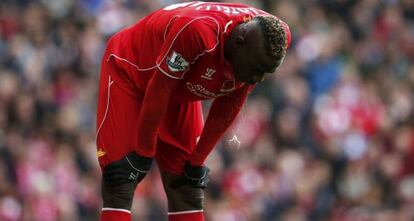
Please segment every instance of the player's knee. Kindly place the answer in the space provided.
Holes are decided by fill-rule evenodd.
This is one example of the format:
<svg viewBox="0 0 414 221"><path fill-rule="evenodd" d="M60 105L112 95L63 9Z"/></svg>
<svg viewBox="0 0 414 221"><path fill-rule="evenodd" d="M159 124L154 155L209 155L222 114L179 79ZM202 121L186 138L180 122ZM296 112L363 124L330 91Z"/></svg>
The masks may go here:
<svg viewBox="0 0 414 221"><path fill-rule="evenodd" d="M166 195L167 193L169 211L172 212L176 211L199 210L203 209L204 203L204 193L202 189L195 188L188 186L184 186L182 187L176 188L166 187Z"/></svg>
<svg viewBox="0 0 414 221"><path fill-rule="evenodd" d="M114 208L125 209L130 210L132 205L133 197L136 186L136 184L132 183L125 184L114 186L108 184L103 178L102 183L102 190L101 188L103 203L103 207L106 208Z"/></svg>

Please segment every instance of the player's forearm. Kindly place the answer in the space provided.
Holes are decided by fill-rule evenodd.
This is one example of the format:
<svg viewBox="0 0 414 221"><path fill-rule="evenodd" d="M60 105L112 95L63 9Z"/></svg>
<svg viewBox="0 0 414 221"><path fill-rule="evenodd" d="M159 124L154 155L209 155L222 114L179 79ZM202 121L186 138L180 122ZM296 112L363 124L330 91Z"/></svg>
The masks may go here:
<svg viewBox="0 0 414 221"><path fill-rule="evenodd" d="M156 147L156 142L158 134L158 130L165 115L167 111L172 87L169 87L170 82L166 82L165 76L161 76L159 77L155 77L150 81L145 94L143 103L138 123L138 146L136 150L140 155L148 157L153 157L155 153ZM160 74L159 72L154 74Z"/></svg>
<svg viewBox="0 0 414 221"><path fill-rule="evenodd" d="M209 154L218 142L225 132L231 125L236 118L242 107L245 102L248 93L247 88L232 96L223 97L216 99L213 103L208 115L204 128L196 149L193 154L190 160L190 164L195 165L203 165L205 160Z"/></svg>

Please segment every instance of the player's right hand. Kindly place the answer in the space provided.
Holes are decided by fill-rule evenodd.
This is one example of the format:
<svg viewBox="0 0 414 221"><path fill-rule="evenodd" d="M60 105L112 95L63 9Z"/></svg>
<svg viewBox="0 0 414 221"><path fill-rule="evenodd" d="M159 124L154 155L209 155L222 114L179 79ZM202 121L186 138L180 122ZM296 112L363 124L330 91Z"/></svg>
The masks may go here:
<svg viewBox="0 0 414 221"><path fill-rule="evenodd" d="M177 187L188 185L197 188L205 189L210 180L208 175L209 171L210 171L208 167L204 165L202 166L194 166L187 162L185 166L185 168L183 174L172 182L169 186L173 188L179 188Z"/></svg>
<svg viewBox="0 0 414 221"><path fill-rule="evenodd" d="M111 163L104 167L103 172L103 179L112 185L119 185L129 183L138 183L144 178L151 166L152 158L150 158L139 155L134 151L127 154L126 156L119 160Z"/></svg>

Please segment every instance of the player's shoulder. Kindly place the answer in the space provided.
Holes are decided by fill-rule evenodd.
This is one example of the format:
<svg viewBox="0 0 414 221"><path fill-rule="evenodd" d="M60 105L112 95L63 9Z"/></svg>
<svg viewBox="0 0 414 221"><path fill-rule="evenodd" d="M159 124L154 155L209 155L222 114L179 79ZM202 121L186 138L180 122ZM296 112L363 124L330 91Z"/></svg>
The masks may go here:
<svg viewBox="0 0 414 221"><path fill-rule="evenodd" d="M221 29L219 23L213 17L203 16L192 16L185 15L177 17L174 22L177 27L176 30L180 32L185 37L183 38L188 38L188 40L197 41L201 44L207 49L214 47L217 43L219 34Z"/></svg>
<svg viewBox="0 0 414 221"><path fill-rule="evenodd" d="M201 15L197 16L191 15L180 15L178 16L177 17L177 24L182 25L182 26L190 29L193 31L208 34L211 32L215 33L220 31L220 26L219 21L215 18L211 16L207 15Z"/></svg>

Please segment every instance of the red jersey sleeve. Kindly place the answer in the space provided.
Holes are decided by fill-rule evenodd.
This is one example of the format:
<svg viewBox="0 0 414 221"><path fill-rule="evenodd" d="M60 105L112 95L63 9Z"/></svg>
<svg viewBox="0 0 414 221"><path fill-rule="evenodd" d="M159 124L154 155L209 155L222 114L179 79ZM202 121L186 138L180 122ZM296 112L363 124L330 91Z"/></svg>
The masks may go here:
<svg viewBox="0 0 414 221"><path fill-rule="evenodd" d="M221 97L217 98L214 100L209 112L204 128L196 149L193 153L190 159L190 164L199 166L204 164L204 162L221 137L222 137L225 132L231 125L236 118L242 107L245 102L248 95L253 89L256 85L246 85L232 93L228 95Z"/></svg>
<svg viewBox="0 0 414 221"><path fill-rule="evenodd" d="M159 70L166 75L175 79L182 79L187 71L191 68L191 64L195 62L199 57L205 53L213 50L218 44L219 24L213 18L207 17L186 18L178 17L170 23L172 24L167 25L164 35L164 42L156 62Z"/></svg>
<svg viewBox="0 0 414 221"><path fill-rule="evenodd" d="M155 155L156 147L156 142L158 133L162 120L165 115L167 111L170 97L172 91L176 88L180 81L173 80L155 70L154 77L150 81L146 91L141 111L138 122L138 145L136 149L137 153L143 156L149 157L153 157Z"/></svg>

